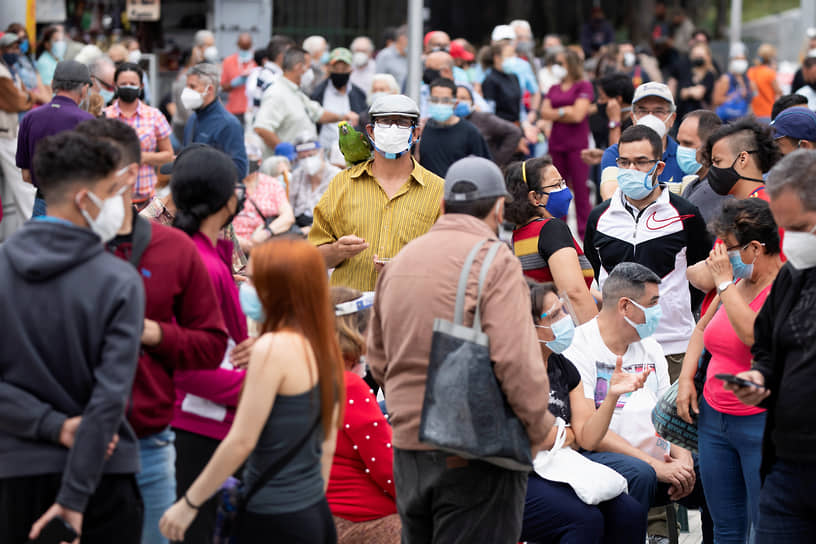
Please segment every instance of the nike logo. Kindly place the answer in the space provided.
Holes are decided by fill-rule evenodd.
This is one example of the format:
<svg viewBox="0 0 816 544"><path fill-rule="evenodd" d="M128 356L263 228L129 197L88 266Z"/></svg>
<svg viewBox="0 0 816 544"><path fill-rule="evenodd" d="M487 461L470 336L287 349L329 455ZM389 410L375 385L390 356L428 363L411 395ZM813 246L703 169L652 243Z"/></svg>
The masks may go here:
<svg viewBox="0 0 816 544"><path fill-rule="evenodd" d="M669 217L664 219L660 219L656 217L656 212L652 212L646 219L646 228L649 230L660 230L676 223L695 216L693 214L687 215L678 215Z"/></svg>

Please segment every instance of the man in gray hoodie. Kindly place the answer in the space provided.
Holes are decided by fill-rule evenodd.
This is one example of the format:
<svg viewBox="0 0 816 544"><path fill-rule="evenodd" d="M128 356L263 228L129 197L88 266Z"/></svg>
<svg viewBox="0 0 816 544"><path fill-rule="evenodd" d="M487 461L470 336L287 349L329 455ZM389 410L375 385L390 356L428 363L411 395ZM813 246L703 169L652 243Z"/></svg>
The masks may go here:
<svg viewBox="0 0 816 544"><path fill-rule="evenodd" d="M81 535L82 543L139 543L142 525L142 504L134 476L139 470L139 444L124 415L137 363L144 316L144 294L141 280L132 266L104 250L102 242L112 237L123 223L124 207L121 195L129 179L116 169L120 152L112 145L69 131L41 140L35 155L34 166L38 180L46 188L48 215L28 222L0 247L0 476L0 541L18 544L37 536L49 520L59 515Z"/></svg>

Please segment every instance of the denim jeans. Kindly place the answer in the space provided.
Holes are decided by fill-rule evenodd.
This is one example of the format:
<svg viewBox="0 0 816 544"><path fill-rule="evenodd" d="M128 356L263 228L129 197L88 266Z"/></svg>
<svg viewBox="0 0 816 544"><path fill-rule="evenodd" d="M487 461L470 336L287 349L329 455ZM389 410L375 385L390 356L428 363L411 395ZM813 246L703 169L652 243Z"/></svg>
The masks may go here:
<svg viewBox="0 0 816 544"><path fill-rule="evenodd" d="M480 460L468 460L440 451L421 451L394 449L394 472L397 508L402 522L402 544L463 544L467 543L514 544L519 542L528 476L527 472L511 471Z"/></svg>
<svg viewBox="0 0 816 544"><path fill-rule="evenodd" d="M813 491L816 487L816 466L812 463L801 463L777 459L766 476L761 490L759 504L759 516L757 532L757 544L772 544L812 542L816 533L816 496Z"/></svg>
<svg viewBox="0 0 816 544"><path fill-rule="evenodd" d="M765 413L746 416L738 416L719 412L703 400L700 406L700 414L698 422L700 471L707 503L713 519L715 540L719 544L741 544L745 542L751 527L756 527L758 517L761 482L760 477L760 468L762 453L762 441L765 423Z"/></svg>
<svg viewBox="0 0 816 544"><path fill-rule="evenodd" d="M173 431L168 428L158 433L140 439L141 471L135 476L144 502L144 518L141 544L168 544L168 540L162 536L159 530L159 522L163 514L176 500L175 458L176 454L174 445L175 435Z"/></svg>
<svg viewBox="0 0 816 544"><path fill-rule="evenodd" d="M32 216L33 217L45 216L47 211L46 205L46 201L40 197L36 197L34 203L33 211Z"/></svg>

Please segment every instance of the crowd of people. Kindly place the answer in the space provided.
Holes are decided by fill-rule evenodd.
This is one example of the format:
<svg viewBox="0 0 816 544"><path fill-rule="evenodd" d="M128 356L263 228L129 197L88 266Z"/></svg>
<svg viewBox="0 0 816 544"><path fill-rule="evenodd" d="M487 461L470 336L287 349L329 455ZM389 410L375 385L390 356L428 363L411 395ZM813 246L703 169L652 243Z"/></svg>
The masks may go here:
<svg viewBox="0 0 816 544"><path fill-rule="evenodd" d="M0 248L0 540L16 544L53 532L64 542L143 544L231 542L377 543L465 542L668 543L667 508L699 509L704 544L805 542L816 532L814 432L808 413L816 360L816 184L816 32L809 34L800 70L789 90L779 82L774 46L763 44L753 60L744 44L732 43L725 71L712 56L708 35L679 12L657 11L649 47L617 42L603 11L594 7L577 44L567 46L554 34L537 41L527 20L497 25L486 44L477 45L435 29L424 35L422 84L416 101L406 94L408 28L390 29L380 52L366 35L337 48L318 35L299 43L280 34L258 49L246 33L223 59L210 30L197 31L186 64L156 109L146 97L162 92L140 66L139 43L129 37L107 49L67 41L62 27L46 27L35 48L20 23L0 34L0 160L2 164ZM692 442L657 432L655 414L669 405L674 424L695 430ZM440 427L430 406L440 402L457 417L455 426ZM490 364L488 384L472 368L462 384L465 362ZM520 440L495 444L515 428Z"/></svg>

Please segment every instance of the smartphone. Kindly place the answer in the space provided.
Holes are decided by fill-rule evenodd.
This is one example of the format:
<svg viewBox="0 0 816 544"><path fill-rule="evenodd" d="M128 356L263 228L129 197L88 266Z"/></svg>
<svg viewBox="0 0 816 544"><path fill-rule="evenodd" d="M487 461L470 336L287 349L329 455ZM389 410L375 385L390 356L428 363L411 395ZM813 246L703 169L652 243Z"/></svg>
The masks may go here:
<svg viewBox="0 0 816 544"><path fill-rule="evenodd" d="M73 542L78 536L76 530L62 518L59 516L54 516L46 525L42 530L37 538L28 542L35 544L60 544L64 542Z"/></svg>
<svg viewBox="0 0 816 544"><path fill-rule="evenodd" d="M755 387L763 389L765 388L764 386L750 381L736 376L731 374L723 374L716 374L715 378L722 380L726 382L734 384L740 387Z"/></svg>

